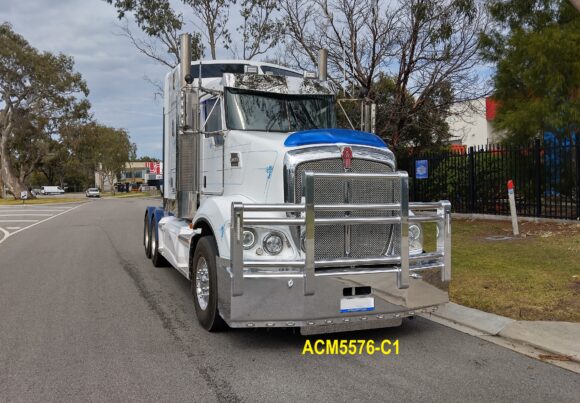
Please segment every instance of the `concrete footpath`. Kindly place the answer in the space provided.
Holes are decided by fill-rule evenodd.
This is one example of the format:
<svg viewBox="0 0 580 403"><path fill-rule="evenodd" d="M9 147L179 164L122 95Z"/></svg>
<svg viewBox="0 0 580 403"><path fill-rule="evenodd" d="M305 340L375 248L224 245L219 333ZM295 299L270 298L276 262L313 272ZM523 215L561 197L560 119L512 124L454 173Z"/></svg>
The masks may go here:
<svg viewBox="0 0 580 403"><path fill-rule="evenodd" d="M580 373L580 323L549 321L518 321L505 317L488 313L449 302L441 307L435 312L422 315L423 317L510 348L536 358L541 359Z"/></svg>

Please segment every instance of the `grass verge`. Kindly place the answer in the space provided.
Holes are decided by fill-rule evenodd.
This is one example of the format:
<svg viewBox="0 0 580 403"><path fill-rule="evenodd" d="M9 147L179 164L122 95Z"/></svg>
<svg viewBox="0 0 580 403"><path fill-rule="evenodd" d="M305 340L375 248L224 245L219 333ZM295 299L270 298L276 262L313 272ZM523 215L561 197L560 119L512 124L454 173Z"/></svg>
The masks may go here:
<svg viewBox="0 0 580 403"><path fill-rule="evenodd" d="M452 280L450 286L450 299L456 303L520 320L554 320L580 322L580 224L572 222L568 224L539 223L525 222L520 223L520 237L511 237L511 223L502 221L466 220L455 219L452 225Z"/></svg>
<svg viewBox="0 0 580 403"><path fill-rule="evenodd" d="M124 198L128 198L149 197L158 197L156 196L146 192L131 192L129 193L117 193L113 195L112 193L101 193L101 196L104 197Z"/></svg>

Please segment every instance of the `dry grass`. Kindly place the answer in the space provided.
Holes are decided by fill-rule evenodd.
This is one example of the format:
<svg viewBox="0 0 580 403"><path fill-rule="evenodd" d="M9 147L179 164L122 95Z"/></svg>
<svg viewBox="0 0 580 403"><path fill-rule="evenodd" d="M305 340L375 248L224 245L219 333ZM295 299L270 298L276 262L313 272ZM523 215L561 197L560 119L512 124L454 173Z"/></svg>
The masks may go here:
<svg viewBox="0 0 580 403"><path fill-rule="evenodd" d="M151 193L145 192L131 192L127 193L123 192L118 192L113 195L112 193L101 193L102 198L103 197L125 198L151 197L158 197L158 195L152 195Z"/></svg>
<svg viewBox="0 0 580 403"><path fill-rule="evenodd" d="M502 221L458 220L453 221L452 250L452 281L450 287L450 296L453 301L471 307L521 320L556 320L580 322L580 224L573 222L569 224L539 224L527 222L520 224L521 237L504 240L493 240L489 237L511 236L511 223Z"/></svg>

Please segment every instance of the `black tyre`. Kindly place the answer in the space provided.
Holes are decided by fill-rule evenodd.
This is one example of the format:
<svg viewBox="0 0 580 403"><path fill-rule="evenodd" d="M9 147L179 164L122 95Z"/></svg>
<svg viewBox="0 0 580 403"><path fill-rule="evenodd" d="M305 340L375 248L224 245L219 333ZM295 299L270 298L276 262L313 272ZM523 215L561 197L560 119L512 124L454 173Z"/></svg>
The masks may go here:
<svg viewBox="0 0 580 403"><path fill-rule="evenodd" d="M155 267L164 267L168 265L167 261L160 253L158 249L159 245L159 232L157 223L154 216L151 221L151 237L150 235L151 243L151 259Z"/></svg>
<svg viewBox="0 0 580 403"><path fill-rule="evenodd" d="M217 279L216 256L218 255L217 246L214 238L210 236L205 236L198 241L191 264L191 288L193 296L197 318L202 327L211 332L213 332L225 329L227 326L219 314L217 302L218 302L218 288Z"/></svg>
<svg viewBox="0 0 580 403"><path fill-rule="evenodd" d="M151 222L150 217L146 213L144 220L143 242L145 250L145 253L147 258L151 258Z"/></svg>

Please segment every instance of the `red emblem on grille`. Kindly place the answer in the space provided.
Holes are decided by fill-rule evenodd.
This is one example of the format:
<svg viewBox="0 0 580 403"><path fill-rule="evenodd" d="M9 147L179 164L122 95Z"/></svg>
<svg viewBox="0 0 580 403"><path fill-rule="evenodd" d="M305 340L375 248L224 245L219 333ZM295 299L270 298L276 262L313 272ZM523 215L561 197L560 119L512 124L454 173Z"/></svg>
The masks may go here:
<svg viewBox="0 0 580 403"><path fill-rule="evenodd" d="M342 156L341 154L344 169L347 170L351 169L352 159L353 155L352 153L352 149L349 147L344 147L342 151Z"/></svg>

